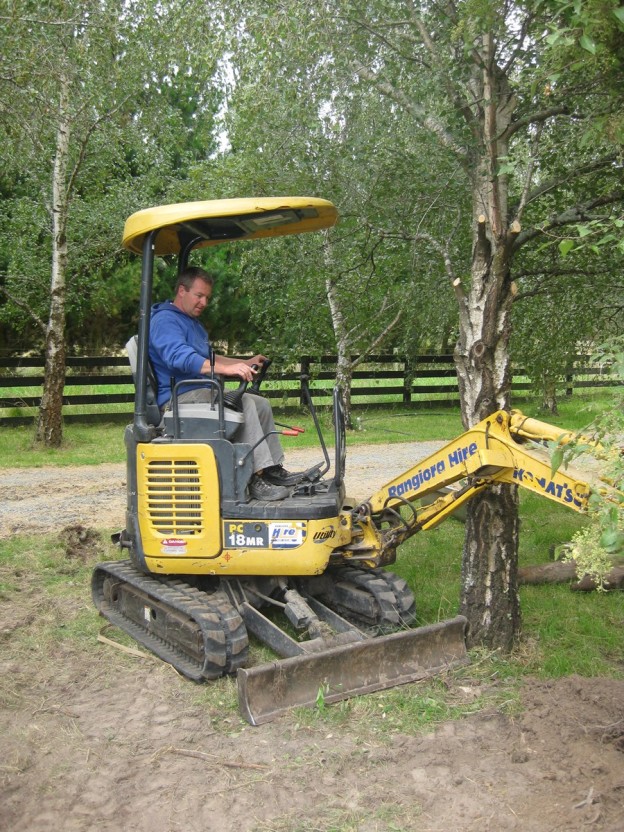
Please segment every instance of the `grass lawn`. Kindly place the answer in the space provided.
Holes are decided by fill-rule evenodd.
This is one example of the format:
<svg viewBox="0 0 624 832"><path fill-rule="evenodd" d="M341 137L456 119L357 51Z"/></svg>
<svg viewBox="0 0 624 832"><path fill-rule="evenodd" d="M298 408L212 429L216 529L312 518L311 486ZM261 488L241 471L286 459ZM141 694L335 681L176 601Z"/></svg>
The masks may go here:
<svg viewBox="0 0 624 832"><path fill-rule="evenodd" d="M46 465L75 465L125 461L124 428L121 423L81 424L73 422L65 425L63 446L57 449L40 447L34 443L34 427L4 427L0 432L0 467L36 467ZM374 406L358 407L354 409L354 430L347 432L347 444L379 444L414 441L450 440L463 432L460 414L457 408L417 409L397 405L384 407ZM529 400L516 405L527 415L540 418L555 425L573 430L582 429L600 412L610 405L612 398L607 394L601 393L564 399L560 404L559 416L546 418L534 401ZM275 409L276 421L305 427L305 433L296 438L283 437L285 448L317 446L318 441L312 419L306 411L282 412ZM325 440L329 446L333 445L333 429L330 409L320 408L319 419Z"/></svg>

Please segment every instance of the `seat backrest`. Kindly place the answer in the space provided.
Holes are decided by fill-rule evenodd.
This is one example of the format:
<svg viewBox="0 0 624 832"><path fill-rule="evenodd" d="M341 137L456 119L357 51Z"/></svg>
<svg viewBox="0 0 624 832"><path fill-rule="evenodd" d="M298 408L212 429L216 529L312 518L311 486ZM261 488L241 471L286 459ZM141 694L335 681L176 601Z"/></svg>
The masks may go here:
<svg viewBox="0 0 624 832"><path fill-rule="evenodd" d="M155 427L161 426L162 422L162 415L157 403L157 393L158 387L155 375L152 367L148 359L146 402L146 416L147 422ZM138 348L138 335L133 335L127 342L125 346L134 380L136 385L136 379Z"/></svg>
<svg viewBox="0 0 624 832"><path fill-rule="evenodd" d="M219 438L233 440L238 430L244 421L244 415L226 408L224 412L224 434L220 433L219 410L217 406L211 406L206 403L195 403L183 402L178 407L179 420L177 432L172 410L168 410L164 412L163 421L166 435L174 436L179 435L180 438L201 440Z"/></svg>

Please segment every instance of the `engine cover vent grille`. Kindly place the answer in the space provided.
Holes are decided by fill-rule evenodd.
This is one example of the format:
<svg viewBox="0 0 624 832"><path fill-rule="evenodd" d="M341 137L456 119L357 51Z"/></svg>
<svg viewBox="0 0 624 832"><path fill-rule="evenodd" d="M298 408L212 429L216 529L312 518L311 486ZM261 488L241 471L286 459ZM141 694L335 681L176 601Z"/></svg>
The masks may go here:
<svg viewBox="0 0 624 832"><path fill-rule="evenodd" d="M146 508L150 524L155 532L165 535L198 535L204 530L205 519L202 507L202 495L203 487L201 470L197 460L150 459L147 464L145 475Z"/></svg>

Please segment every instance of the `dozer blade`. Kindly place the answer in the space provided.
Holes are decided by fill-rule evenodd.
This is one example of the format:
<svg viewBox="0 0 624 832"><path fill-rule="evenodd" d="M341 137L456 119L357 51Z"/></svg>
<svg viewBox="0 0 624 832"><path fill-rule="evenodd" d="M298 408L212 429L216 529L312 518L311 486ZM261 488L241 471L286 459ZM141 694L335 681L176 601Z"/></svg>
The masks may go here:
<svg viewBox="0 0 624 832"><path fill-rule="evenodd" d="M317 702L320 690L324 703L330 703L423 679L456 665L468 663L465 639L467 620L463 615L452 619L412 630L405 630L385 636L333 647L316 653L296 656L237 671L239 704L241 714L254 726L276 719L293 707L312 706Z"/></svg>

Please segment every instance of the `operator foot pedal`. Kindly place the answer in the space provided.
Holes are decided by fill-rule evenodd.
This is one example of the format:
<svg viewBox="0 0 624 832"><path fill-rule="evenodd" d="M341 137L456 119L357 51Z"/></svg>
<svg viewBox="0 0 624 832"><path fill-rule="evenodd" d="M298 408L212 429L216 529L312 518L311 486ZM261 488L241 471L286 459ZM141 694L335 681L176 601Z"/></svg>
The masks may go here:
<svg viewBox="0 0 624 832"><path fill-rule="evenodd" d="M310 483L316 483L320 478L320 472L322 467L322 463L318 463L311 467L304 472L303 473L302 482L306 481Z"/></svg>
<svg viewBox="0 0 624 832"><path fill-rule="evenodd" d="M294 490L293 494L299 496L310 496L317 493L316 484L321 480L321 473L322 463L319 463L303 472L302 472L300 481L297 484Z"/></svg>
<svg viewBox="0 0 624 832"><path fill-rule="evenodd" d="M311 496L316 494L316 484L312 483L299 483L295 488L293 492L293 496Z"/></svg>

